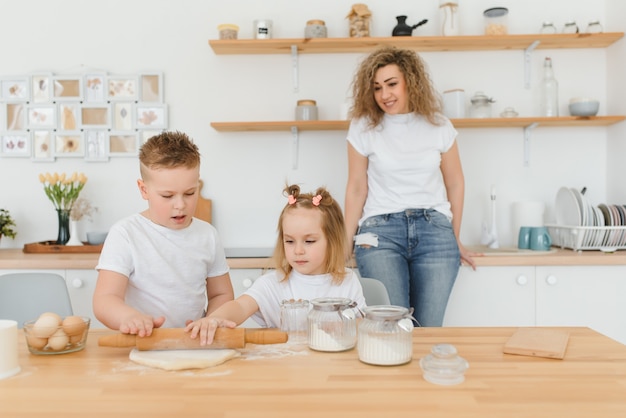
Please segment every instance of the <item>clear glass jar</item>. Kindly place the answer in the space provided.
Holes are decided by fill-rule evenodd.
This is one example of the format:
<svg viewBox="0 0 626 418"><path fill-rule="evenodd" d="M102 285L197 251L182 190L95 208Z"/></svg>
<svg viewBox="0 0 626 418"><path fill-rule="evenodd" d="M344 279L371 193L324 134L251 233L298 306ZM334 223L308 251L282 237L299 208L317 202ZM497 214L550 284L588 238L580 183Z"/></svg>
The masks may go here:
<svg viewBox="0 0 626 418"><path fill-rule="evenodd" d="M492 106L491 104L495 102L493 99L485 95L482 91L478 91L470 100L471 104L470 111L470 118L491 118L492 114Z"/></svg>
<svg viewBox="0 0 626 418"><path fill-rule="evenodd" d="M389 366L404 364L410 362L412 358L412 332L414 327L412 320L412 310L403 307L390 305L381 305L377 306L369 306L363 309L365 317L358 325L358 350L359 360L368 364Z"/></svg>
<svg viewBox="0 0 626 418"><path fill-rule="evenodd" d="M281 302L280 319L280 330L288 333L288 342L291 343L301 344L307 342L308 324L308 314L310 310L310 304L308 300L297 299L299 300L290 299L292 300L284 300Z"/></svg>
<svg viewBox="0 0 626 418"><path fill-rule="evenodd" d="M464 372L468 369L469 365L467 361L459 356L455 347L450 344L437 344L431 348L431 353L420 360L420 365L423 371L423 375L424 379L432 383L443 385L454 385L464 382Z"/></svg>
<svg viewBox="0 0 626 418"><path fill-rule="evenodd" d="M553 23L549 21L545 21L547 22L543 22L542 27L540 31L541 34L556 34L557 30Z"/></svg>
<svg viewBox="0 0 626 418"><path fill-rule="evenodd" d="M295 112L295 120L318 120L318 111L315 100L311 100L307 99L308 100L298 100Z"/></svg>
<svg viewBox="0 0 626 418"><path fill-rule="evenodd" d="M312 308L308 316L308 342L309 348L319 351L333 352L349 350L356 345L356 312L354 309L357 303L345 298L318 298L311 301Z"/></svg>
<svg viewBox="0 0 626 418"><path fill-rule="evenodd" d="M503 7L496 7L485 10L483 13L485 21L485 35L504 35L508 33L508 9Z"/></svg>
<svg viewBox="0 0 626 418"><path fill-rule="evenodd" d="M589 22L587 27L586 29L586 33L602 33L603 31L603 27L598 20L594 20Z"/></svg>
<svg viewBox="0 0 626 418"><path fill-rule="evenodd" d="M567 21L564 25L564 27L562 33L569 34L574 34L579 33L579 29L575 21L571 20L573 21Z"/></svg>

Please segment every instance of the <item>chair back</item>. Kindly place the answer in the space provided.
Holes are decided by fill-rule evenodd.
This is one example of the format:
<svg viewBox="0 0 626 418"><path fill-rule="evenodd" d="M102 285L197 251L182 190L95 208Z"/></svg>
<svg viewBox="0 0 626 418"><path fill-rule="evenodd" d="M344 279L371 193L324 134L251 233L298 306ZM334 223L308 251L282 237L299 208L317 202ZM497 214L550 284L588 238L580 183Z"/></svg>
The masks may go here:
<svg viewBox="0 0 626 418"><path fill-rule="evenodd" d="M360 277L360 281L363 289L363 293L365 298L366 304L369 306L380 305L389 305L390 303L389 295L385 286L382 282L376 279L370 278L366 278Z"/></svg>
<svg viewBox="0 0 626 418"><path fill-rule="evenodd" d="M10 319L18 322L18 327L22 328L25 321L36 319L44 312L53 312L63 317L73 315L73 311L69 294L64 278L58 274L41 272L21 272L0 275L0 319Z"/></svg>

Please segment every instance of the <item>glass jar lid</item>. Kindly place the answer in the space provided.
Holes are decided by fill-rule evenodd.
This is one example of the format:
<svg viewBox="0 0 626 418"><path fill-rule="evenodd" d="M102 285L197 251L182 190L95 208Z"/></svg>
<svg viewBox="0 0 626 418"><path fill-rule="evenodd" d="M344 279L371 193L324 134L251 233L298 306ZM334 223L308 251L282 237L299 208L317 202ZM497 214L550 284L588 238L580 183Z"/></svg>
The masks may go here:
<svg viewBox="0 0 626 418"><path fill-rule="evenodd" d="M486 104L495 102L494 100L486 95L481 91L478 91L472 96L470 100L472 104Z"/></svg>
<svg viewBox="0 0 626 418"><path fill-rule="evenodd" d="M357 302L353 302L351 299L345 298L339 298L325 297L323 298L317 298L312 300L311 303L316 310L323 311L338 311L346 309L355 307Z"/></svg>
<svg viewBox="0 0 626 418"><path fill-rule="evenodd" d="M392 320L399 320L407 317L411 317L412 311L412 307L410 312L408 308L399 306L389 305L375 305L373 306L368 306L363 309L365 316L365 318L373 320L387 321Z"/></svg>
<svg viewBox="0 0 626 418"><path fill-rule="evenodd" d="M451 385L460 383L464 381L464 372L468 369L469 365L467 361L459 356L455 347L450 344L438 344L432 347L431 352L420 360L420 365L424 373L424 377L428 382L444 385Z"/></svg>
<svg viewBox="0 0 626 418"><path fill-rule="evenodd" d="M508 9L504 7L493 7L495 8L490 8L485 10L483 13L485 17L491 18L495 18L504 16L508 14Z"/></svg>

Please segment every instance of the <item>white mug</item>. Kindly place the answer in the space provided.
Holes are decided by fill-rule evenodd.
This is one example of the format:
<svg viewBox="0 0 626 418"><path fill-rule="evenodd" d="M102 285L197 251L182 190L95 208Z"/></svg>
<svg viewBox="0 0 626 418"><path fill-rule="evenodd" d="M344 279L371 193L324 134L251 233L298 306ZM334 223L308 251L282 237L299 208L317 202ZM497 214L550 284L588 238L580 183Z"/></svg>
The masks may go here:
<svg viewBox="0 0 626 418"><path fill-rule="evenodd" d="M18 360L18 344L17 339L18 335L17 328L17 322L13 320L0 319L0 380L14 375L20 372L21 369Z"/></svg>

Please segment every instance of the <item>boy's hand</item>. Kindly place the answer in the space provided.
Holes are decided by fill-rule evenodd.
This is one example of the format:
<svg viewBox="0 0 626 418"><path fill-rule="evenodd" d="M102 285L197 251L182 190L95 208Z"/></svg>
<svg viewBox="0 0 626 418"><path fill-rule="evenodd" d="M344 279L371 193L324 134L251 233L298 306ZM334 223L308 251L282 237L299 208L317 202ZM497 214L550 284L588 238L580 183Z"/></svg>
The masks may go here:
<svg viewBox="0 0 626 418"><path fill-rule="evenodd" d="M138 314L123 319L120 324L119 331L126 334L133 334L142 337L150 336L152 332L153 328L161 327L165 321L165 317L162 316L157 318L148 315Z"/></svg>
<svg viewBox="0 0 626 418"><path fill-rule="evenodd" d="M216 330L219 327L235 328L238 325L232 321L220 318L210 317L206 317L193 321L188 321L185 331L191 333L190 336L193 339L199 336L200 340L200 345L203 346L212 344Z"/></svg>

